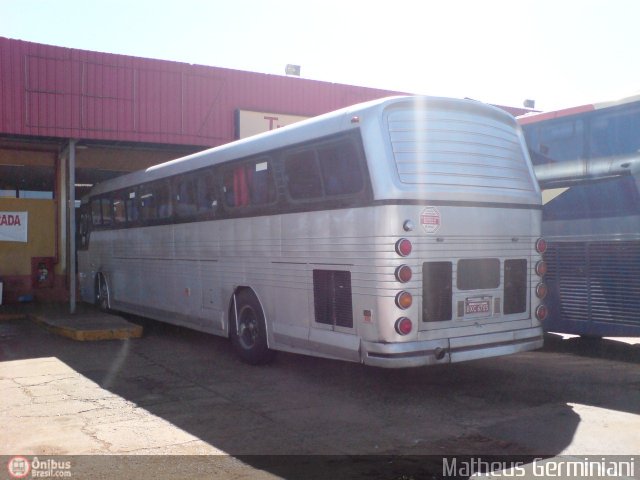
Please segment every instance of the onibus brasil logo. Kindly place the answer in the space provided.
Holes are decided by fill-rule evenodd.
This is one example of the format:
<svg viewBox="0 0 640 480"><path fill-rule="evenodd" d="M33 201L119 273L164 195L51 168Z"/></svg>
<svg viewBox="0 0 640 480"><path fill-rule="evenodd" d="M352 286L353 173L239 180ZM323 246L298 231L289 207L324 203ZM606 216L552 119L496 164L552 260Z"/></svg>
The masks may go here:
<svg viewBox="0 0 640 480"><path fill-rule="evenodd" d="M71 471L71 462L52 459L41 460L35 457L30 461L25 456L14 456L8 461L7 468L9 474L11 478L21 479L25 478L31 473L31 477L55 477L68 478L72 476Z"/></svg>
<svg viewBox="0 0 640 480"><path fill-rule="evenodd" d="M26 458L21 456L17 456L10 459L7 465L8 472L12 478L25 478L29 474L31 470L31 466L29 460Z"/></svg>

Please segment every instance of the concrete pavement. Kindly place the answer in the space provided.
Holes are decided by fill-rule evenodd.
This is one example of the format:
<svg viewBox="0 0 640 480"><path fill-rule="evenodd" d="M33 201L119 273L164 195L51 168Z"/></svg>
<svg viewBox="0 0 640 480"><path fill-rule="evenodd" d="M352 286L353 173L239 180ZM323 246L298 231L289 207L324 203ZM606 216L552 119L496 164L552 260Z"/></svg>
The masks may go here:
<svg viewBox="0 0 640 480"><path fill-rule="evenodd" d="M222 478L285 477L283 466L313 460L318 455L374 455L376 459L402 458L406 467L416 455L575 455L636 454L640 449L640 367L640 346L606 339L593 345L574 338L550 338L542 351L439 367L403 370L387 370L281 353L273 365L253 368L238 361L226 339L136 318L131 321L144 325L144 337L125 340L80 342L56 335L28 319L0 321L0 454L47 455L128 455L117 462L127 463L130 455L162 455L152 465L161 465L166 455L203 455L207 458L226 458L231 464L195 463L225 474ZM355 459L350 472L388 472ZM128 466L145 470L148 465Z"/></svg>

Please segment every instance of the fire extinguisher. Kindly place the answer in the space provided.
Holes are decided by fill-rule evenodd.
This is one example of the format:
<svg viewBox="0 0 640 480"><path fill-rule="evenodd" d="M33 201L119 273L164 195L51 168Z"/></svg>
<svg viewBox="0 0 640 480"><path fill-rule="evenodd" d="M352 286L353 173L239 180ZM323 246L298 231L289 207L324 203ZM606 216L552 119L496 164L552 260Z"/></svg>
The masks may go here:
<svg viewBox="0 0 640 480"><path fill-rule="evenodd" d="M46 265L43 261L38 264L37 279L38 283L43 284L47 282L49 277L49 270L48 270Z"/></svg>

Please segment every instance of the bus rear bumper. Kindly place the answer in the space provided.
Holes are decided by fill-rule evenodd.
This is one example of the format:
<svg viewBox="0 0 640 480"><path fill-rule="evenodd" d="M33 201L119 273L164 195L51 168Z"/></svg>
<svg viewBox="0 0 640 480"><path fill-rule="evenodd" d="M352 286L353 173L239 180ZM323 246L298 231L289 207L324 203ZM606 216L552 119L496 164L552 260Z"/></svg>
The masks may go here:
<svg viewBox="0 0 640 480"><path fill-rule="evenodd" d="M394 368L400 368L460 362L464 361L518 353L537 349L543 347L543 336L541 327L537 327L504 332L458 337L453 338L399 343L382 343L362 341L361 359L364 364L381 367Z"/></svg>

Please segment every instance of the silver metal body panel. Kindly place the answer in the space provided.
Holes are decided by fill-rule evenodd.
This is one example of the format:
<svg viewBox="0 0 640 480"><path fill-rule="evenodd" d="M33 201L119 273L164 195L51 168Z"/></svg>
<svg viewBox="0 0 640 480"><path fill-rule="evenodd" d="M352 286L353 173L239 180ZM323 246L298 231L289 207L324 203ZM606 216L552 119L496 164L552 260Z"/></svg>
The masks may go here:
<svg viewBox="0 0 640 480"><path fill-rule="evenodd" d="M363 342L362 357L362 363L379 367L396 368L413 367L431 365L442 363L454 363L471 360L511 354L541 348L543 344L543 338L539 328L528 328L517 330L511 330L495 334L480 334L454 337L449 339L415 341L408 343L381 343Z"/></svg>
<svg viewBox="0 0 640 480"><path fill-rule="evenodd" d="M111 230L92 232L89 251L79 251L81 298L93 302L95 274L102 273L110 286L110 307L220 335L228 335L228 311L233 293L239 285L252 288L264 309L270 348L384 366L409 366L430 364L430 354L372 360L370 353L427 352L439 347L447 349L446 360L456 361L540 347L541 327L532 314L539 302L534 293L537 280L532 268L540 257L535 251L534 242L540 235L540 195L518 126L507 114L476 102L440 99L407 99L399 98L358 106L262 135L109 181L96 187L93 193L105 192L271 149L356 128L360 128L373 194L371 206ZM499 258L501 270L507 258L527 259L528 268L527 309L521 314L505 315L495 312L481 318L455 318L438 324L422 322L422 263L445 259L453 263L466 258ZM354 328L340 328L316 323L314 317L313 269L350 271ZM398 121L417 108L422 127L427 120L440 132L445 128L460 129L456 123L473 124L481 132L445 135L432 143L442 148L443 139L461 147L467 156L455 163L438 156L438 168L447 169L446 181L429 182L435 171L411 172L429 162L429 134L421 127L404 136L401 148L413 151L409 162L393 153L401 147L393 139L398 132ZM437 205L440 223L436 233L429 233L421 225L421 216L429 205ZM457 291L454 267L453 305L471 295L499 296L503 278L499 288L472 292ZM400 315L411 317L416 327L407 337L397 334L393 324ZM393 301L400 288L413 294L413 306L402 312ZM403 236L413 243L413 252L404 259L395 252L394 243ZM393 274L401 263L411 266L414 278L403 286ZM481 150L475 169L468 169L476 148ZM468 140L481 144L484 134L492 138L484 149ZM489 157L504 166L481 166ZM406 219L415 224L413 232L402 229ZM395 123L395 133L389 133L389 117ZM453 112L453 120L446 120L447 112ZM497 167L501 175L489 175ZM532 339L523 341L522 331ZM424 114L432 106L436 113Z"/></svg>

